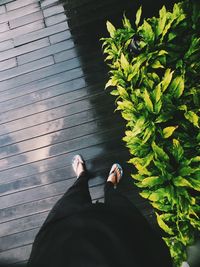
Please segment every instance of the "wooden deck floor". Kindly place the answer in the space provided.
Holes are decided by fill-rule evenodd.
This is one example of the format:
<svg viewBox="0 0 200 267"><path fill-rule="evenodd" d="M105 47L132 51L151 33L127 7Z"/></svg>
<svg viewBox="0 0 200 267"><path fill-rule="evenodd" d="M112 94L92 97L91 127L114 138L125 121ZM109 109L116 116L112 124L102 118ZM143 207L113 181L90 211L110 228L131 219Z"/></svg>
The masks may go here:
<svg viewBox="0 0 200 267"><path fill-rule="evenodd" d="M107 70L103 60L99 38L106 35L105 24L107 18L119 24L124 10L132 15L141 2L109 0L94 1L90 0L66 0L63 4L56 0L0 0L0 7L0 143L0 261L7 265L25 264L29 256L32 243L36 234L52 206L75 180L74 174L71 168L71 160L73 155L79 153L86 159L88 168L93 171L95 178L90 181L90 189L93 200L99 199L103 202L103 187L106 176L112 163L117 161L124 167L126 179L122 182L122 189L140 208L149 219L152 215L151 209L139 197L130 178L130 167L127 166L128 152L121 140L125 128L119 114L114 113L114 100L104 89L104 85L107 78ZM162 4L158 1L157 8Z"/></svg>

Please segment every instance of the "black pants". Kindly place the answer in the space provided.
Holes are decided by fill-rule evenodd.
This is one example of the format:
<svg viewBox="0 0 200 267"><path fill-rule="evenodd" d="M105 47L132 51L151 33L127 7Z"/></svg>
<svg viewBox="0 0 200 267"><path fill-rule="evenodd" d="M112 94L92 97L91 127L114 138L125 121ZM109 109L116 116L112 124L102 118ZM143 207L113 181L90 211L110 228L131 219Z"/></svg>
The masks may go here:
<svg viewBox="0 0 200 267"><path fill-rule="evenodd" d="M90 177L87 171L79 177L76 181L67 191L55 205L50 212L42 227L40 231L48 224L54 223L58 220L76 213L81 210L84 206L93 205L88 186L88 181ZM142 216L139 211L135 208L129 200L119 192L118 188L114 188L113 182L106 182L104 189L105 195L105 205L109 206L113 209L120 209L125 211L130 212L138 213L138 216Z"/></svg>
<svg viewBox="0 0 200 267"><path fill-rule="evenodd" d="M110 209L120 211L120 215L126 221L134 216L133 228L137 228L137 235L143 234L143 238L139 247L142 247L148 254L151 259L152 265L147 265L150 266L156 266L171 267L171 260L169 254L169 252L160 237L156 235L149 225L145 219L141 214L127 198L121 194L118 188L114 188L113 182L106 182L105 187L105 203L101 205L106 205L110 207ZM60 220L67 217L77 213L82 209L87 206L93 205L89 191L88 184L89 175L86 172L83 176L82 174L55 205L50 212L47 218L39 232L36 237L35 244L35 248L37 248L37 239L42 236L42 231L46 228ZM151 242L151 246L148 246L145 248L146 239ZM141 261L146 262L146 259L141 257ZM33 259L36 252L33 250ZM147 266L145 263L140 266ZM159 254L155 253L155 248L158 253ZM137 240L141 240L138 237ZM160 257L156 256L160 254Z"/></svg>

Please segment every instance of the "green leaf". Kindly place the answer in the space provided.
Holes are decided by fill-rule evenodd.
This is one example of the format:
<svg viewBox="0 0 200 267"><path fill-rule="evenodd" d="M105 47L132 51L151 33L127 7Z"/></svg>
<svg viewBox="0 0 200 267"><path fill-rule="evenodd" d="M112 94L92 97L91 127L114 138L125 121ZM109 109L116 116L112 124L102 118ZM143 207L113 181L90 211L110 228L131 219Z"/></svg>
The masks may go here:
<svg viewBox="0 0 200 267"><path fill-rule="evenodd" d="M195 156L197 157L192 158L192 162L200 162L200 156Z"/></svg>
<svg viewBox="0 0 200 267"><path fill-rule="evenodd" d="M183 93L184 89L184 80L182 76L178 76L174 79L173 80L170 86L170 89L172 93L175 98L179 98Z"/></svg>
<svg viewBox="0 0 200 267"><path fill-rule="evenodd" d="M179 126L170 126L163 129L163 136L165 139L170 137L173 133L178 127Z"/></svg>
<svg viewBox="0 0 200 267"><path fill-rule="evenodd" d="M123 70L127 71L127 70L129 67L129 63L127 59L126 58L123 53L121 53L121 57L120 60L121 66Z"/></svg>
<svg viewBox="0 0 200 267"><path fill-rule="evenodd" d="M159 68L164 68L164 66L159 62L161 61L157 60L152 63L154 64L151 64L151 67L156 69Z"/></svg>
<svg viewBox="0 0 200 267"><path fill-rule="evenodd" d="M164 152L164 150L157 145L156 144L155 142L152 142L152 148L155 154L156 158L157 159L161 159L165 161L168 161L169 159L168 155Z"/></svg>
<svg viewBox="0 0 200 267"><path fill-rule="evenodd" d="M126 110L135 111L134 107L132 102L127 100L123 100L125 101L117 101L117 106L118 104L117 110Z"/></svg>
<svg viewBox="0 0 200 267"><path fill-rule="evenodd" d="M165 122L171 119L172 117L173 116L169 113L163 112L165 113L160 114L156 120L155 119L155 123L160 123Z"/></svg>
<svg viewBox="0 0 200 267"><path fill-rule="evenodd" d="M127 20L127 18L124 13L123 20L123 26L128 29L132 29L131 23L130 22L128 18Z"/></svg>
<svg viewBox="0 0 200 267"><path fill-rule="evenodd" d="M154 91L155 100L156 104L160 99L162 95L161 88L161 83L159 83L156 87Z"/></svg>
<svg viewBox="0 0 200 267"><path fill-rule="evenodd" d="M193 173L194 173L195 170L188 166L184 167L179 170L179 175L182 176L187 176Z"/></svg>
<svg viewBox="0 0 200 267"><path fill-rule="evenodd" d="M151 192L149 196L148 197L149 200L155 202L153 201L157 202L161 200L163 200L163 198L167 196L167 192L165 188L160 188L156 190Z"/></svg>
<svg viewBox="0 0 200 267"><path fill-rule="evenodd" d="M172 79L172 78L174 71L172 71L169 69L168 68L165 72L164 77L161 83L162 85L162 92L164 92L168 87Z"/></svg>
<svg viewBox="0 0 200 267"><path fill-rule="evenodd" d="M172 229L170 228L169 227L162 219L162 218L157 212L156 214L157 220L159 225L164 231L170 235L174 235L174 233Z"/></svg>
<svg viewBox="0 0 200 267"><path fill-rule="evenodd" d="M161 10L159 12L160 18L159 16L158 24L156 28L156 31L158 37L163 31L166 23L167 17L167 13L166 8L164 5Z"/></svg>
<svg viewBox="0 0 200 267"><path fill-rule="evenodd" d="M118 90L112 90L110 93L111 95L118 96L119 94Z"/></svg>
<svg viewBox="0 0 200 267"><path fill-rule="evenodd" d="M190 178L189 180L192 185L192 186L195 190L200 191L200 181L196 179Z"/></svg>
<svg viewBox="0 0 200 267"><path fill-rule="evenodd" d="M159 202L151 202L151 205L156 209L162 211L167 212L171 211L172 207L169 205L163 204Z"/></svg>
<svg viewBox="0 0 200 267"><path fill-rule="evenodd" d="M184 113L185 118L189 121L195 126L198 128L199 128L199 122L198 124L199 118L197 114L196 114L192 111L187 111L189 112L185 112L185 115Z"/></svg>
<svg viewBox="0 0 200 267"><path fill-rule="evenodd" d="M144 132L143 139L142 143L145 144L154 133L153 128L154 127L149 127L147 128L146 128Z"/></svg>
<svg viewBox="0 0 200 267"><path fill-rule="evenodd" d="M175 158L177 161L181 161L184 153L184 151L181 145L180 146L180 142L176 139L173 139L173 146L172 153Z"/></svg>
<svg viewBox="0 0 200 267"><path fill-rule="evenodd" d="M178 176L173 179L173 183L174 185L180 187L178 186L185 187L193 187L189 181L181 176Z"/></svg>
<svg viewBox="0 0 200 267"><path fill-rule="evenodd" d="M159 114L162 107L162 102L160 99L155 105L155 113L158 114Z"/></svg>
<svg viewBox="0 0 200 267"><path fill-rule="evenodd" d="M151 175L151 173L147 170L148 169L140 164L141 163L136 162L135 161L134 165L138 171L139 174L144 175Z"/></svg>
<svg viewBox="0 0 200 267"><path fill-rule="evenodd" d="M164 179L163 178L162 176L151 176L149 177L148 177L142 180L141 184L145 187L149 187L150 188L156 185L160 185L163 184Z"/></svg>
<svg viewBox="0 0 200 267"><path fill-rule="evenodd" d="M107 29L110 34L111 37L113 38L116 31L115 27L108 21L106 23Z"/></svg>
<svg viewBox="0 0 200 267"><path fill-rule="evenodd" d="M137 28L140 22L142 11L142 6L139 6L141 7L137 10L135 24Z"/></svg>
<svg viewBox="0 0 200 267"><path fill-rule="evenodd" d="M144 22L142 26L141 25L139 29L141 29L143 38L147 39L145 40L149 42L155 41L154 40L155 35L150 24L145 20L144 21Z"/></svg>
<svg viewBox="0 0 200 267"><path fill-rule="evenodd" d="M107 83L106 82L105 89L111 86L116 86L118 81L117 80L114 76L112 77L111 78Z"/></svg>
<svg viewBox="0 0 200 267"><path fill-rule="evenodd" d="M129 96L127 92L123 87L119 86L117 88L120 96L125 99L129 99Z"/></svg>
<svg viewBox="0 0 200 267"><path fill-rule="evenodd" d="M153 104L150 98L148 91L146 89L145 88L144 93L143 97L144 95L144 99L147 109L151 112L153 112Z"/></svg>

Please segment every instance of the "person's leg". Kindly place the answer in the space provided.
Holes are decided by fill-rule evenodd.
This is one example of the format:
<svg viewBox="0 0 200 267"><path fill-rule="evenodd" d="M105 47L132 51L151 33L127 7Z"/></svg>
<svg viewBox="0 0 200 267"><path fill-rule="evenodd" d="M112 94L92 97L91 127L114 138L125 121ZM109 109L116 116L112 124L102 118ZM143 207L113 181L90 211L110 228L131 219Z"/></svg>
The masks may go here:
<svg viewBox="0 0 200 267"><path fill-rule="evenodd" d="M105 205L106 205L112 208L112 210L116 210L116 211L120 210L125 213L133 213L136 215L141 216L141 214L135 206L125 195L121 193L118 186L119 186L122 176L123 172L121 166L115 163L112 167L105 185L104 190Z"/></svg>
<svg viewBox="0 0 200 267"><path fill-rule="evenodd" d="M54 222L64 217L68 216L77 212L87 205L93 204L92 203L91 197L90 195L88 185L88 181L90 177L89 173L88 172L85 167L85 163L80 161L81 158L79 158L78 164L75 164L75 169L74 169L77 176L77 180L74 183L54 206L47 217L43 225L43 227L50 223Z"/></svg>
<svg viewBox="0 0 200 267"><path fill-rule="evenodd" d="M54 206L50 212L43 225L44 226L45 226L50 223L54 222L62 218L70 215L75 213L80 210L86 205L88 205L92 203L90 193L89 194L88 181L89 177L88 173L84 173L77 179L75 183L74 183Z"/></svg>

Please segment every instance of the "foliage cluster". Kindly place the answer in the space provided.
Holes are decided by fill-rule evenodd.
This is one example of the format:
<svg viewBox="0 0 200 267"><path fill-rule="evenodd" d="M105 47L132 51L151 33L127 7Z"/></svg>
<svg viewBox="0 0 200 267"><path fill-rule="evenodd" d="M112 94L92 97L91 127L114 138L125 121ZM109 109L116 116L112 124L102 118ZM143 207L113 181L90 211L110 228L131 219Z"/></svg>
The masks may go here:
<svg viewBox="0 0 200 267"><path fill-rule="evenodd" d="M194 242L196 232L200 231L200 146L199 117L200 111L199 107L200 99L200 40L199 36L200 14L199 3L194 1L186 1L175 4L172 11L167 11L164 5L159 12L159 16L141 20L142 8L137 11L134 26L124 15L123 22L123 27L117 29L108 21L107 28L110 36L103 39L103 48L110 71L110 78L105 87L115 87L110 94L116 96L117 109L121 112L122 117L127 121L124 140L131 154L130 163L134 165L132 176L135 180L136 185L141 189L141 196L149 200L151 205L155 208L158 224L166 233L164 239L169 247L175 266L179 266L187 258L186 247Z"/></svg>

